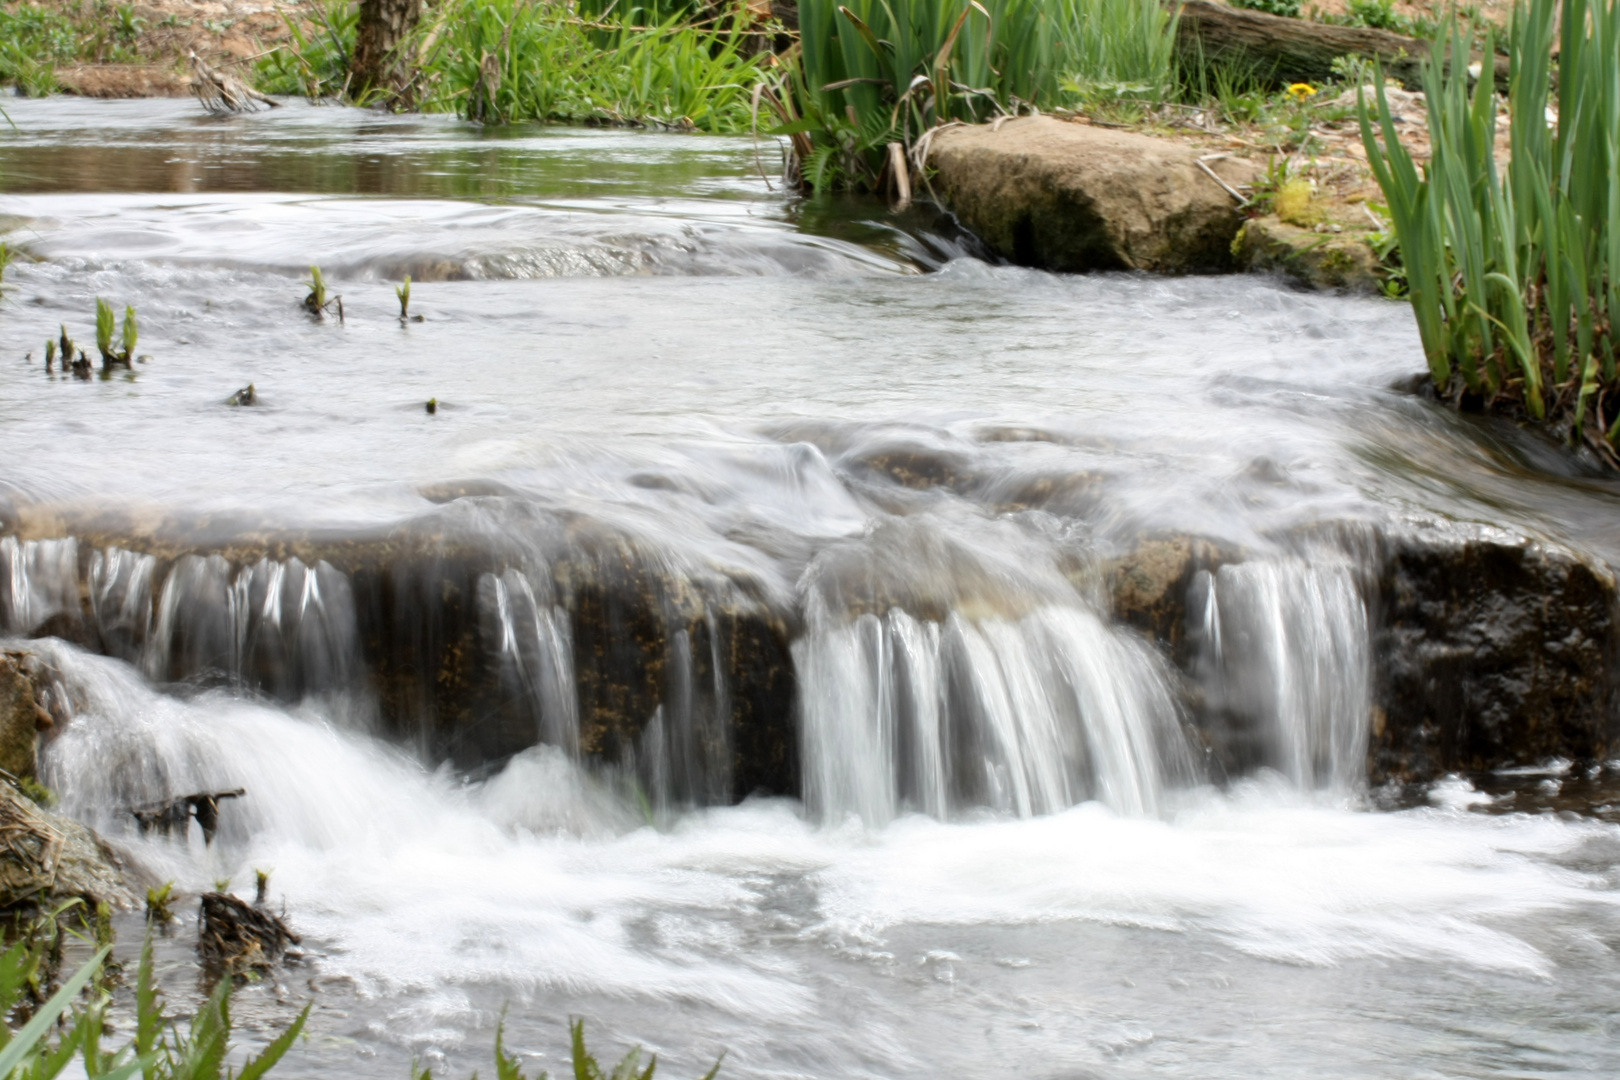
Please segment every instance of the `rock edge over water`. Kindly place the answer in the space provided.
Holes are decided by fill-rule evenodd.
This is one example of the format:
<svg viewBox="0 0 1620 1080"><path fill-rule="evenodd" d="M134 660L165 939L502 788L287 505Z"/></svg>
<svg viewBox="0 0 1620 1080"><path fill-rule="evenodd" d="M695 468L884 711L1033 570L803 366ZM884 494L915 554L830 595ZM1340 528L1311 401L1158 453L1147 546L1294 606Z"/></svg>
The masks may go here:
<svg viewBox="0 0 1620 1080"><path fill-rule="evenodd" d="M662 779L679 801L731 801L753 793L800 794L797 678L791 651L803 617L744 578L672 567L595 528L572 528L560 555L535 562L493 540L443 532L430 519L379 537L247 536L222 544L161 542L150 535L87 534L58 553L77 563L74 594L26 630L145 664L158 680L229 681L292 701L307 693L363 691L378 709L377 729L434 760L478 772L533 744L549 709L577 716L578 749L587 759L644 768L652 725L678 775ZM1593 763L1620 755L1620 595L1613 570L1556 544L1482 526L1423 522L1381 529L1358 525L1338 529L1332 547L1348 551L1367 610L1372 658L1367 776L1371 783L1422 781L1450 773L1535 765L1554 758ZM1216 713L1197 690L1196 578L1250 557L1206 539L1153 537L1097 568L1116 620L1153 640L1185 678L1186 716L1225 776L1254 767L1252 720ZM149 610L165 606L158 588L183 566L184 596L269 611L270 590L281 589L274 634L260 626L229 670L230 621L201 617L175 629L158 671L143 648L154 624L107 618L136 579L107 569L117 550L143 553ZM324 623L317 633L295 623L288 597L348 590L354 626ZM570 680L549 684L536 659L561 642L572 652ZM344 634L357 657L347 669L324 654Z"/></svg>

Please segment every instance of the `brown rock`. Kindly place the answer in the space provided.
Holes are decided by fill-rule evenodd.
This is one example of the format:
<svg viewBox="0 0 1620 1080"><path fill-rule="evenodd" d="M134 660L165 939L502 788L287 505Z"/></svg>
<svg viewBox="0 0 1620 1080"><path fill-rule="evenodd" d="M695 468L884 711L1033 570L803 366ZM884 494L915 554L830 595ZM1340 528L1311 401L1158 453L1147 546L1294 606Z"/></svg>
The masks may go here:
<svg viewBox="0 0 1620 1080"><path fill-rule="evenodd" d="M1104 578L1116 618L1165 646L1179 663L1186 663L1185 649L1187 596L1194 576L1200 570L1214 571L1224 564L1239 560L1239 556L1205 539L1180 535L1144 539L1132 551L1103 565Z"/></svg>
<svg viewBox="0 0 1620 1080"><path fill-rule="evenodd" d="M1001 123L943 129L933 139L929 162L939 172L934 186L959 219L997 253L1019 264L1063 271L1138 269L1162 274L1233 270L1232 242L1243 222L1235 199L1201 168L1197 150L1170 140L1036 116ZM1252 182L1259 173L1253 164L1229 157L1207 163L1229 185Z"/></svg>
<svg viewBox="0 0 1620 1080"><path fill-rule="evenodd" d="M0 653L0 769L19 779L34 779L36 768L37 732L42 720L48 725L50 715L39 704L32 675L28 669L27 653L9 652Z"/></svg>

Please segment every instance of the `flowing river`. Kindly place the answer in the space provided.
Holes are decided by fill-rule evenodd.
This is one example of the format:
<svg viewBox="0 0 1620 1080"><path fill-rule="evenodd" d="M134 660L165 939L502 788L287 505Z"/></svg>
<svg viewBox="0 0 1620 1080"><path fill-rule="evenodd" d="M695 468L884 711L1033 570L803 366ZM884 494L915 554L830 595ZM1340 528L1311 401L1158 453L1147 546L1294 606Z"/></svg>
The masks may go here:
<svg viewBox="0 0 1620 1080"><path fill-rule="evenodd" d="M302 105L227 120L202 116L193 102L12 101L0 148L0 232L18 249L0 306L0 633L39 639L73 713L43 752L43 779L147 875L191 894L271 868L271 895L304 938L302 962L238 992L239 1037L252 1046L315 999L309 1034L276 1075L406 1077L413 1058L456 1077L487 1068L497 1022L528 1068L566 1072L567 1018L579 1016L604 1059L635 1042L659 1053L659 1076L700 1076L723 1050L722 1077L1613 1077L1620 1072L1620 762L1574 777L1597 794L1578 809L1528 813L1458 777L1397 797L1367 787L1371 646L1360 550L1371 530L1419 525L1544 536L1617 564L1620 487L1511 426L1473 423L1397 388L1423 368L1409 309L1383 300L1302 294L1265 279L1062 276L994 264L935 211L790 196L769 141L471 124ZM407 539L478 562L455 600L501 691L449 718L454 694L408 658L381 673L370 626L418 643L455 637L436 576L381 594L332 551L393 551ZM1246 554L1193 580L1182 666L1111 614L1100 568L1144 537L1192 535ZM139 311L141 364L88 382L44 371L45 342L61 328L88 346L97 296ZM235 787L215 843L139 836L127 808L156 799ZM788 697L751 699L733 680L744 616L779 629ZM1191 699L1249 718L1244 753L1218 762L1183 722ZM654 593L652 624L609 602L593 637L579 566ZM166 986L180 1008L197 995L189 922L159 947ZM343 321L301 310L311 263L343 299ZM661 643L653 676L631 662L651 634ZM414 321L400 320L393 284L408 273ZM138 948L140 916L119 922L124 956ZM97 649L73 631L87 595ZM251 383L257 405L225 404Z"/></svg>

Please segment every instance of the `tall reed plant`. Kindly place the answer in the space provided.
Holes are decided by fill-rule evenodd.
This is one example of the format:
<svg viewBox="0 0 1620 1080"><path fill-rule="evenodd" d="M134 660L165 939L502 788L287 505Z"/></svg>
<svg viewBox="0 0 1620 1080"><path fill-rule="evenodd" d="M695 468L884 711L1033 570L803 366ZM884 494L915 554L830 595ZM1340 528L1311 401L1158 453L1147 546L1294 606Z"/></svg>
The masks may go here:
<svg viewBox="0 0 1620 1080"><path fill-rule="evenodd" d="M893 141L912 147L928 129L952 121L977 122L993 116L1057 107L1071 92L1065 84L1133 83L1163 91L1170 86L1174 53L1173 16L1155 0L846 0L802 0L799 7L801 48L797 66L766 97L783 118L782 133L793 135L811 185L820 187L837 172L874 175L875 152Z"/></svg>
<svg viewBox="0 0 1620 1080"><path fill-rule="evenodd" d="M749 126L749 93L767 57L746 51L746 35L731 26L691 24L684 12L671 13L658 23L639 23L611 12L586 20L567 5L539 0L447 0L420 29L413 47L419 72L414 90L424 111L452 111L483 122L538 120L640 124L726 133L745 132Z"/></svg>
<svg viewBox="0 0 1620 1080"><path fill-rule="evenodd" d="M1520 409L1575 441L1586 440L1616 465L1615 443L1620 434L1620 375L1617 371L1615 317L1620 308L1620 0L1529 0L1515 10L1511 25L1508 162L1500 168L1495 149L1501 105L1488 78L1470 88L1465 63L1445 64L1446 55L1466 57L1468 39L1454 24L1445 48L1436 47L1423 69L1432 151L1422 170L1399 140L1381 84L1374 104L1361 100L1361 132L1372 168L1386 196L1427 361L1437 388L1459 401L1466 395L1492 408Z"/></svg>

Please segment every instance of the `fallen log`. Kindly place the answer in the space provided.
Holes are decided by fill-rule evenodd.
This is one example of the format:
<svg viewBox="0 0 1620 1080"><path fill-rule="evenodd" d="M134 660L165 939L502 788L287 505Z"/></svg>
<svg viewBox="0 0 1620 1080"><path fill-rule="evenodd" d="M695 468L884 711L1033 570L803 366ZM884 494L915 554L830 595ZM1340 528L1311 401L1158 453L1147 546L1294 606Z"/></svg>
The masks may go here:
<svg viewBox="0 0 1620 1080"><path fill-rule="evenodd" d="M205 846L211 844L218 827L219 801L245 796L245 789L239 788L231 791L194 793L155 803L130 808L130 813L135 817L142 836L153 830L166 837L171 836L177 828L183 836L193 814L203 832Z"/></svg>
<svg viewBox="0 0 1620 1080"><path fill-rule="evenodd" d="M279 102L247 85L228 73L212 68L193 51L188 57L193 72L191 82L192 91L206 110L212 113L255 112L260 105L272 108L280 106Z"/></svg>
<svg viewBox="0 0 1620 1080"><path fill-rule="evenodd" d="M1259 78L1277 83L1326 81L1333 76L1333 60L1349 55L1379 60L1387 74L1410 90L1421 90L1421 63L1431 50L1429 41L1371 28L1337 26L1231 7L1206 0L1187 0L1181 5L1176 44L1183 56L1249 66ZM1498 89L1506 90L1509 71L1508 57L1495 56L1494 77Z"/></svg>

